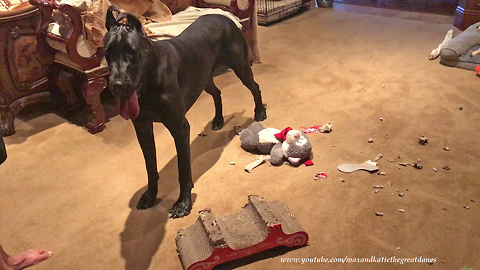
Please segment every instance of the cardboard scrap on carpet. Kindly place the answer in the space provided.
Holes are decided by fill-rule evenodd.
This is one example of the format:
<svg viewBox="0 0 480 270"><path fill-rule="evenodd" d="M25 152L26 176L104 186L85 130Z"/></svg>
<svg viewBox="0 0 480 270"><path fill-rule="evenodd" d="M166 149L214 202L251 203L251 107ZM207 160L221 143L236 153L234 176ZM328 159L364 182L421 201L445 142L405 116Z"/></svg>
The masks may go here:
<svg viewBox="0 0 480 270"><path fill-rule="evenodd" d="M371 172L376 171L378 170L377 163L369 160L360 164L355 164L345 163L341 164L337 167L339 171L347 173L353 172L359 170L365 170Z"/></svg>
<svg viewBox="0 0 480 270"><path fill-rule="evenodd" d="M219 264L241 258L279 246L298 247L307 245L309 237L298 221L284 204L278 201L266 202L263 198L256 195L249 195L247 204L238 212L230 215L217 218L210 209L200 210L198 219L192 226L178 231L176 239L177 250L183 269L188 270L200 269L209 270Z"/></svg>
<svg viewBox="0 0 480 270"><path fill-rule="evenodd" d="M263 155L259 157L255 160L255 161L245 166L245 171L249 173L255 168L259 166L264 163L264 162L269 160L270 156L268 155Z"/></svg>

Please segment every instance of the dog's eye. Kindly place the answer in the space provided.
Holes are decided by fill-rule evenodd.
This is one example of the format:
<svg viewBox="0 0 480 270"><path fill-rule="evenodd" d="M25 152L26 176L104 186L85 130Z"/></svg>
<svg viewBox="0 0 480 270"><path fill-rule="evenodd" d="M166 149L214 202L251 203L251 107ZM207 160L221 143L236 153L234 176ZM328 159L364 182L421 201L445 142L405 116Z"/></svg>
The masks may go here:
<svg viewBox="0 0 480 270"><path fill-rule="evenodd" d="M128 53L128 57L133 59L137 59L139 55L139 52L137 51L132 50Z"/></svg>
<svg viewBox="0 0 480 270"><path fill-rule="evenodd" d="M138 50L134 49L136 48L129 47L127 51L128 54L134 56L136 56L138 54Z"/></svg>

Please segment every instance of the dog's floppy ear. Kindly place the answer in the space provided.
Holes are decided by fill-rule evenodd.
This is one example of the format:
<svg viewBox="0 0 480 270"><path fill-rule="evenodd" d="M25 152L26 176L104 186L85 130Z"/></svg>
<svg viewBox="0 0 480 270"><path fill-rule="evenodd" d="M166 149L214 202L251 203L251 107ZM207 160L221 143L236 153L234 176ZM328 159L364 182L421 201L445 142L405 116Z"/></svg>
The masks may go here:
<svg viewBox="0 0 480 270"><path fill-rule="evenodd" d="M116 19L117 24L125 24L125 20L126 21L126 25L133 30L137 30L138 32L143 33L143 28L141 23L133 14L126 12L122 12L124 13L120 13Z"/></svg>
<svg viewBox="0 0 480 270"><path fill-rule="evenodd" d="M108 32L112 27L113 27L117 25L115 16L114 16L113 12L116 12L118 17L118 15L121 11L119 7L115 5L111 5L108 9L107 11L106 18L105 26Z"/></svg>

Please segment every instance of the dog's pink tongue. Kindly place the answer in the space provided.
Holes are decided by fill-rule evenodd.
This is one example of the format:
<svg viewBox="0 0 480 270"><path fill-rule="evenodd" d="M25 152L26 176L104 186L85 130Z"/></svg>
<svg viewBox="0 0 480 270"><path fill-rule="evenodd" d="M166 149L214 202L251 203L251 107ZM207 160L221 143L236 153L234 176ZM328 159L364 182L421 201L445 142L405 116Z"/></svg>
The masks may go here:
<svg viewBox="0 0 480 270"><path fill-rule="evenodd" d="M120 115L126 120L133 120L138 117L139 111L138 98L136 93L134 93L127 99L119 99L119 107Z"/></svg>

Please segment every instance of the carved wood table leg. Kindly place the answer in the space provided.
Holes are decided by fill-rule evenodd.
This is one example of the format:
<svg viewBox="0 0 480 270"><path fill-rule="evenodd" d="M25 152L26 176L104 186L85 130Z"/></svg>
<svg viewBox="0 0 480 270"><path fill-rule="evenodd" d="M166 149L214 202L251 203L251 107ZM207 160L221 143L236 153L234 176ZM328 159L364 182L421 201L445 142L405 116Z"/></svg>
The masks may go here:
<svg viewBox="0 0 480 270"><path fill-rule="evenodd" d="M8 107L10 106L4 105L0 105L0 126L1 132L4 137L12 135L15 133L14 122L14 118L15 118L13 110Z"/></svg>
<svg viewBox="0 0 480 270"><path fill-rule="evenodd" d="M94 117L91 121L86 124L88 131L94 134L100 132L105 128L104 124L105 120L105 114L103 106L100 99L100 95L107 85L105 78L99 77L88 81L82 84L82 93L87 103L93 111Z"/></svg>
<svg viewBox="0 0 480 270"><path fill-rule="evenodd" d="M66 102L62 104L62 109L63 113L68 115L75 111L76 110L78 106L77 99L75 92L72 86L72 81L74 77L74 75L68 72L61 70L60 70L58 74L59 75L55 77L55 80L66 100Z"/></svg>

